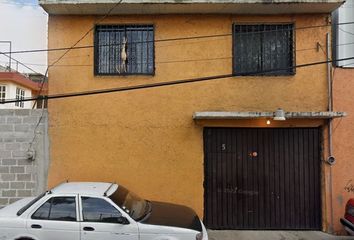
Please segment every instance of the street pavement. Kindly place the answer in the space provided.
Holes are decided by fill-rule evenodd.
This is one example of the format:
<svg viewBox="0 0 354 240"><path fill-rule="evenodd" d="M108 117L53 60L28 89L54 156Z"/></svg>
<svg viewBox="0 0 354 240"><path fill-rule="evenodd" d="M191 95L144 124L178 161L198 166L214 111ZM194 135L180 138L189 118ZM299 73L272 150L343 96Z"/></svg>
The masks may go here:
<svg viewBox="0 0 354 240"><path fill-rule="evenodd" d="M224 231L208 230L209 240L354 240L354 236L336 236L325 233L318 231L236 231L238 230L230 231L231 230Z"/></svg>

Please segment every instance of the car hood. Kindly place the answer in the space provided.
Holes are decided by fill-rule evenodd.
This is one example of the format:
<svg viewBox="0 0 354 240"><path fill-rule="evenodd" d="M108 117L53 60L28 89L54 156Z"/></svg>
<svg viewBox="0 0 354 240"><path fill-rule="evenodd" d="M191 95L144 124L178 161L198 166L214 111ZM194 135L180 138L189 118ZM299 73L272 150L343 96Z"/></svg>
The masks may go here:
<svg viewBox="0 0 354 240"><path fill-rule="evenodd" d="M17 217L17 212L23 207L35 198L31 197L28 197L30 198L25 198L17 201L1 209L0 210L0 218L3 217Z"/></svg>
<svg viewBox="0 0 354 240"><path fill-rule="evenodd" d="M185 228L201 232L202 228L201 223L197 215L194 210L185 206L168 203L158 202L153 201L151 204L151 212L146 218L141 221L141 223L154 225L158 225Z"/></svg>

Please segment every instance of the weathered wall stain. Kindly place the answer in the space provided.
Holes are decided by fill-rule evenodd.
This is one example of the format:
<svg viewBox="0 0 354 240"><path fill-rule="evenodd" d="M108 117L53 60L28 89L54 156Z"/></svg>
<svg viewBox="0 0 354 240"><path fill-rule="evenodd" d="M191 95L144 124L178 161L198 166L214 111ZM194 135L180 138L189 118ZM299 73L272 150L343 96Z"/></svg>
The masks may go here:
<svg viewBox="0 0 354 240"><path fill-rule="evenodd" d="M351 178L351 180L349 180L344 188L345 191L349 193L354 193L354 182Z"/></svg>

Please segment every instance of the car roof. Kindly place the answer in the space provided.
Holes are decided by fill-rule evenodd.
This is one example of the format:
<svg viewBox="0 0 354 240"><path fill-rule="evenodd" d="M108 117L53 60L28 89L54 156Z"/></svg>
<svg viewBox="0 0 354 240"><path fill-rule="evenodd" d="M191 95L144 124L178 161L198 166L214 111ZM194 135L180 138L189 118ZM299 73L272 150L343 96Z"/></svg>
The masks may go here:
<svg viewBox="0 0 354 240"><path fill-rule="evenodd" d="M97 182L67 182L60 184L49 191L54 194L78 194L83 195L88 194L86 195L103 196L109 196L113 194L117 189L118 188L118 184L113 183Z"/></svg>

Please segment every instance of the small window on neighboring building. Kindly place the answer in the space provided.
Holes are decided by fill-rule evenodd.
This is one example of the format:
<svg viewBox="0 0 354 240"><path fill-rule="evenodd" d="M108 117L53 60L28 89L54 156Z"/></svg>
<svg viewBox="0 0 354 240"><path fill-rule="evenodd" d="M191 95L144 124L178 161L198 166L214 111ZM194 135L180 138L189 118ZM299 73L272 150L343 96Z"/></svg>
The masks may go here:
<svg viewBox="0 0 354 240"><path fill-rule="evenodd" d="M25 97L25 90L24 90L20 88L16 88L16 100L17 100L19 101L15 102L15 106L22 108L24 108L24 102L20 100L23 100Z"/></svg>
<svg viewBox="0 0 354 240"><path fill-rule="evenodd" d="M154 74L154 29L153 25L97 25L95 33L95 75L118 75L141 74L149 75Z"/></svg>
<svg viewBox="0 0 354 240"><path fill-rule="evenodd" d="M39 208L36 211L31 217L32 219L43 220L66 221L76 221L76 202L75 197L54 197L50 199Z"/></svg>
<svg viewBox="0 0 354 240"><path fill-rule="evenodd" d="M0 102L4 102L6 99L6 86L2 85L0 85Z"/></svg>
<svg viewBox="0 0 354 240"><path fill-rule="evenodd" d="M287 75L294 74L294 49L293 24L282 24L276 25L272 24L266 25L243 25L235 24L233 27L233 69L234 75Z"/></svg>

